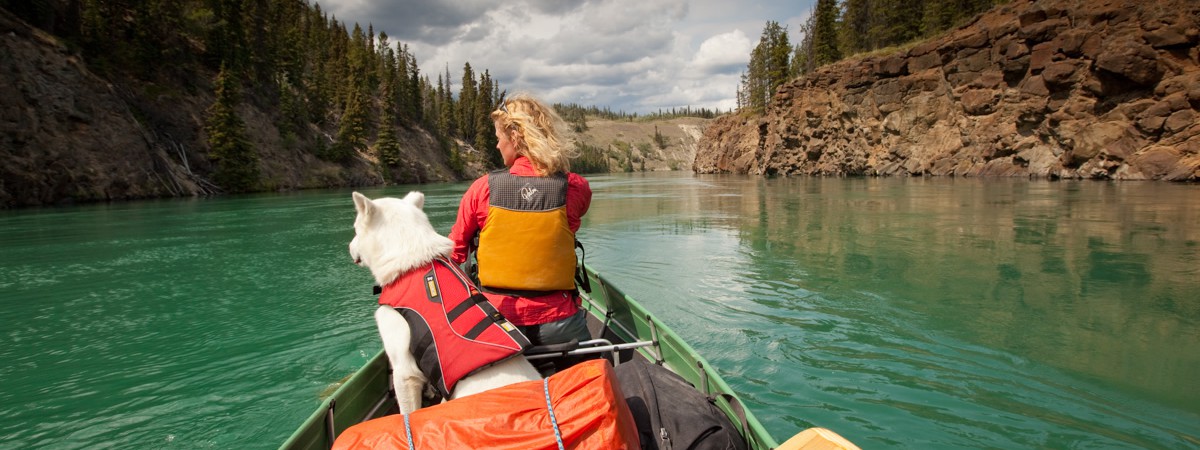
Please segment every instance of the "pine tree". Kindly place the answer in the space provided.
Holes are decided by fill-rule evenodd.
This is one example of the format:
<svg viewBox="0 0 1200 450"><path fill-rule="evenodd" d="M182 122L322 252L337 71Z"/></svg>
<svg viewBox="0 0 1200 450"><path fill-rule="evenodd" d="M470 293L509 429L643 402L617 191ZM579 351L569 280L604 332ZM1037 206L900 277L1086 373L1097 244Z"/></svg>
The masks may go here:
<svg viewBox="0 0 1200 450"><path fill-rule="evenodd" d="M816 67L815 60L815 48L812 29L815 27L815 16L810 15L806 22L801 25L799 32L804 36L799 44L794 47L790 67L794 76L800 76L809 73Z"/></svg>
<svg viewBox="0 0 1200 450"><path fill-rule="evenodd" d="M873 40L877 42L878 48L902 44L917 39L921 34L921 29L924 1L900 0L873 0L872 9L880 12L879 17L873 23L869 33Z"/></svg>
<svg viewBox="0 0 1200 450"><path fill-rule="evenodd" d="M492 98L493 84L489 73L486 69L480 77L478 93L476 101L476 113L474 119L475 123L474 126L475 132L473 145L479 151L490 151L494 146L495 136L494 131L494 127L490 118L490 114L495 108L495 99Z"/></svg>
<svg viewBox="0 0 1200 450"><path fill-rule="evenodd" d="M407 52L407 47L406 45L403 54L408 65L407 75L408 77L408 85L403 92L403 98L404 110L411 120L418 122L423 122L426 118L423 106L428 97L425 93L417 62L414 56ZM423 84L427 86L428 82Z"/></svg>
<svg viewBox="0 0 1200 450"><path fill-rule="evenodd" d="M458 105L454 98L451 74L447 65L445 69L445 89L441 92L442 96L441 103L442 107L441 114L445 116L448 132L443 136L448 138L459 133L458 114Z"/></svg>
<svg viewBox="0 0 1200 450"><path fill-rule="evenodd" d="M246 50L247 46L242 22L243 14L243 7L242 0L208 0L214 15L215 22L211 29L206 47L209 51L208 56L214 61L219 61L232 71L240 73L246 68L247 64Z"/></svg>
<svg viewBox="0 0 1200 450"><path fill-rule="evenodd" d="M435 100L432 104L432 113L436 120L436 125L435 129L438 135L444 137L449 136L451 131L450 122L451 109L446 100L446 89L442 78L439 74L435 96Z"/></svg>
<svg viewBox="0 0 1200 450"><path fill-rule="evenodd" d="M814 15L816 17L814 27L812 31L816 65L823 65L838 61L843 57L838 47L838 8L835 0L816 0Z"/></svg>
<svg viewBox="0 0 1200 450"><path fill-rule="evenodd" d="M474 139L477 123L476 113L479 105L477 104L478 90L473 70L469 62L464 64L462 80L462 86L460 90L458 105L459 104L457 121L459 125L459 131L463 139Z"/></svg>
<svg viewBox="0 0 1200 450"><path fill-rule="evenodd" d="M259 183L259 157L245 136L245 126L243 120L236 114L235 107L240 101L240 93L236 81L224 64L214 82L216 99L214 103L208 110L206 130L210 151L210 157L217 162L213 177L215 182L229 192L245 192L253 190Z"/></svg>
<svg viewBox="0 0 1200 450"><path fill-rule="evenodd" d="M845 0L842 17L839 42L842 49L848 54L860 53L878 48L876 43L871 40L870 31L874 25L872 8L873 0Z"/></svg>
<svg viewBox="0 0 1200 450"><path fill-rule="evenodd" d="M777 88L781 86L790 79L789 62L792 50L789 40L786 27L781 27L777 22L771 33L767 55L768 60L767 65L768 95L773 95Z"/></svg>
<svg viewBox="0 0 1200 450"><path fill-rule="evenodd" d="M396 136L395 129L395 115L386 108L380 115L379 134L376 146L380 163L389 166L395 166L399 164L400 160L400 144Z"/></svg>
<svg viewBox="0 0 1200 450"><path fill-rule="evenodd" d="M769 101L775 90L789 79L791 73L790 64L790 59L792 48L788 41L786 29L774 21L768 21L765 27L759 43L752 51L744 86L747 99L746 104L752 112L760 114L764 112Z"/></svg>
<svg viewBox="0 0 1200 450"><path fill-rule="evenodd" d="M365 150L368 136L368 123L370 116L368 109L368 99L361 93L354 91L347 103L339 128L336 145L333 146L332 151L326 158L332 161L345 162L350 160L356 152Z"/></svg>

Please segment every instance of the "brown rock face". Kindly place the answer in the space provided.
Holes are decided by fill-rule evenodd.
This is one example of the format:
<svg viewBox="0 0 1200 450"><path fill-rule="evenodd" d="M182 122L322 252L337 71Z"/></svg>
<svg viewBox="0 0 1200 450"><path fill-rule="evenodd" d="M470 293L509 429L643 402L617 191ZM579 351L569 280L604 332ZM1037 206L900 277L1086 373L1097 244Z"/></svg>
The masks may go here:
<svg viewBox="0 0 1200 450"><path fill-rule="evenodd" d="M105 79L92 72L84 59L70 51L63 43L0 8L0 208L181 196L201 196L223 191L210 181L213 167L204 130L207 109L214 101L209 83L215 74L194 73L195 78L177 81L181 85L155 84L124 79ZM396 134L403 143L401 164L384 171L368 154L359 153L351 163L337 164L318 159L310 149L315 145L282 135L276 126L277 112L244 101L237 111L246 123L246 134L259 156L262 190L275 190L455 180L458 175L451 169L435 137L419 127L399 127ZM468 162L463 175L483 174L482 156L465 146ZM329 130L313 129L305 135L328 143Z"/></svg>
<svg viewBox="0 0 1200 450"><path fill-rule="evenodd" d="M829 65L780 88L764 117L727 116L712 122L700 143L693 169L700 173L742 173L776 175L888 175L1017 176L1053 178L1200 180L1200 4L1192 0L1105 0L1094 2L1067 0L1017 0L977 17L972 23L898 53L865 57Z"/></svg>

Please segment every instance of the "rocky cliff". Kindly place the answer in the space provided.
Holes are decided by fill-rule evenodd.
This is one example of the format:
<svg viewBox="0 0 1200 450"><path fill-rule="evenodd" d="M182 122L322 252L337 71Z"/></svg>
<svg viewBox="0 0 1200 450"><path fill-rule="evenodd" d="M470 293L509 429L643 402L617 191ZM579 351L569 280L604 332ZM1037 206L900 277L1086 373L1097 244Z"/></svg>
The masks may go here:
<svg viewBox="0 0 1200 450"><path fill-rule="evenodd" d="M106 79L89 70L88 63L58 40L0 8L0 208L6 207L161 197L205 195L222 192L208 180L214 170L204 132L206 111L214 101L211 84L214 74L195 73L186 78L149 82L142 80ZM263 190L277 190L454 180L483 173L482 156L465 146L467 167L456 174L434 136L419 127L397 129L403 161L399 166L383 167L370 153L360 153L347 163L333 163L316 158L311 148L335 131L313 128L303 131L304 138L281 133L276 124L279 113L245 101L237 111L246 124L246 134L259 154Z"/></svg>
<svg viewBox="0 0 1200 450"><path fill-rule="evenodd" d="M894 52L868 55L829 65L778 89L764 117L728 116L718 119L705 131L693 168L698 173L743 173L777 175L890 175L1019 176L1054 178L1200 180L1200 2L1189 0L1044 0L1017 0L993 10L944 35Z"/></svg>

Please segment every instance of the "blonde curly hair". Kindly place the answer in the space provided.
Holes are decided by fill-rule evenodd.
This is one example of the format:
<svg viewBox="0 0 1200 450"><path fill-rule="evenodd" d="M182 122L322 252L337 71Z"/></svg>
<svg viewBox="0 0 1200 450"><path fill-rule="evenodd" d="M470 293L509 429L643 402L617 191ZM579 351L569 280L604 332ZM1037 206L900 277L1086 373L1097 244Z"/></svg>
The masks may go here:
<svg viewBox="0 0 1200 450"><path fill-rule="evenodd" d="M502 99L497 109L490 114L497 127L515 133L517 154L528 157L540 176L570 172L570 159L577 155L574 145L562 119L553 109L528 94L520 93L508 99Z"/></svg>

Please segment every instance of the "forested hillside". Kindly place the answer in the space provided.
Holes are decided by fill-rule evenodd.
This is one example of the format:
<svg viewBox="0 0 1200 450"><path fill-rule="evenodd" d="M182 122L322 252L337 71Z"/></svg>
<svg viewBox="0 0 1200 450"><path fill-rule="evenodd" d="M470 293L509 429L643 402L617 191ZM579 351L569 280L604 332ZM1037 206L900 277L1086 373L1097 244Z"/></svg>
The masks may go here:
<svg viewBox="0 0 1200 450"><path fill-rule="evenodd" d="M473 148L491 149L495 140L488 115L503 91L486 70L476 71L467 62L459 75L422 73L413 55L370 26L343 24L304 0L0 0L0 46L7 58L0 72L7 81L0 99L0 152L0 205L11 206L114 199L460 179L473 176L495 163Z"/></svg>

